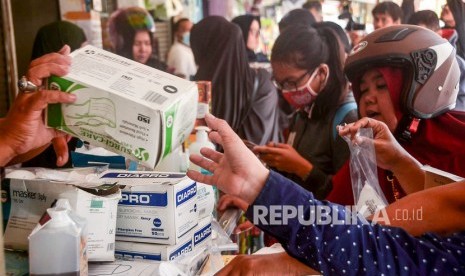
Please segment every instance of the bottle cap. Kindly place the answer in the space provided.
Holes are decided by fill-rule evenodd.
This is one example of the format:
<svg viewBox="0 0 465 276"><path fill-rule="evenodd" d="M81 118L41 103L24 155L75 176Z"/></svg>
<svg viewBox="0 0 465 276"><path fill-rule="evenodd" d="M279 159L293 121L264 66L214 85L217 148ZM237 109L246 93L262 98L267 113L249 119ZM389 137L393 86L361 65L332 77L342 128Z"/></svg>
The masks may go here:
<svg viewBox="0 0 465 276"><path fill-rule="evenodd" d="M195 128L196 130L196 142L204 143L208 141L208 136L207 132L211 130L208 127L204 126L199 126Z"/></svg>

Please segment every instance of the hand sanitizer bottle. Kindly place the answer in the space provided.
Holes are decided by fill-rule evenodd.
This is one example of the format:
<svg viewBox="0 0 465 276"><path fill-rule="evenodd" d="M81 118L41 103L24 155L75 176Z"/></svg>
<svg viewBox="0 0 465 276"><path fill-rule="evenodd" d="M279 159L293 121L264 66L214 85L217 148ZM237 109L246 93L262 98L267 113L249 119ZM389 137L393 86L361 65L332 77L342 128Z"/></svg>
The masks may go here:
<svg viewBox="0 0 465 276"><path fill-rule="evenodd" d="M214 150L215 150L215 145L211 142L208 140L208 136L207 131L209 131L209 128L204 126L199 126L195 128L196 130L196 141L189 146L189 153L192 154L196 154L201 155L200 152L201 148L205 148L203 147L210 148ZM189 169L198 171L204 174L209 174L210 172L196 165L191 162L189 166Z"/></svg>

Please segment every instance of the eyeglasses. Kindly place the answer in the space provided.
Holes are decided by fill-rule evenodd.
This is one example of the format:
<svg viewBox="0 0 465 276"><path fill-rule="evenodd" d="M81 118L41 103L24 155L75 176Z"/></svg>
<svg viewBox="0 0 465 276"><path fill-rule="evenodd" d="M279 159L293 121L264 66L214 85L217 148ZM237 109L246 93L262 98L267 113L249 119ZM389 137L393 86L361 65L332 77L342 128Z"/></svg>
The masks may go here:
<svg viewBox="0 0 465 276"><path fill-rule="evenodd" d="M299 77L294 81L287 81L279 82L274 78L276 77L272 77L272 81L275 87L280 90L297 90L298 84L311 72L307 71L303 74L303 75Z"/></svg>

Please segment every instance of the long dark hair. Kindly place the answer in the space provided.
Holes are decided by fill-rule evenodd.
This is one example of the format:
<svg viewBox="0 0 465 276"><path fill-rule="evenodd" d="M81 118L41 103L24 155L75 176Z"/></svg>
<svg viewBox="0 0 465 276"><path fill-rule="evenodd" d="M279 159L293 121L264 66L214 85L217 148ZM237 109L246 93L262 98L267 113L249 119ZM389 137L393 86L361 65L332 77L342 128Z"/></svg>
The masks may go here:
<svg viewBox="0 0 465 276"><path fill-rule="evenodd" d="M278 62L290 65L311 72L323 63L327 64L329 68L329 77L324 88L319 94L315 101L312 116L317 119L331 118L330 114L334 113L345 94L347 86L347 82L343 70L343 60L342 56L344 51L336 34L329 28L322 26L315 28L304 26L294 26L285 29L280 35L273 46L271 58L272 63Z"/></svg>
<svg viewBox="0 0 465 276"><path fill-rule="evenodd" d="M245 108L249 99L249 95L253 89L254 77L254 71L249 67L245 45L240 28L236 25L219 16L209 16L196 23L191 31L190 43L194 56L195 60L199 67L194 80L208 80L212 82L212 114L227 121L235 131L239 131L244 116Z"/></svg>

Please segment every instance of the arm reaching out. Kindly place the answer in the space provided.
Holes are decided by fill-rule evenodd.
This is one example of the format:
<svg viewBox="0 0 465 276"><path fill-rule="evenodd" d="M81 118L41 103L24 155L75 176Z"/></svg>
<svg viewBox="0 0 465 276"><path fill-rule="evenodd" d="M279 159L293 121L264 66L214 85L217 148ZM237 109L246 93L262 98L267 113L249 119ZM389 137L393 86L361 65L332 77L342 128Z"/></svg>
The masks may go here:
<svg viewBox="0 0 465 276"><path fill-rule="evenodd" d="M207 125L213 130L208 136L212 141L221 145L224 150L224 154L215 151L207 148L200 149L203 156L191 155L190 159L193 163L210 171L213 175L203 175L198 172L190 170L186 173L190 178L199 182L214 185L224 192L238 197L243 200L248 204L252 203L258 195L263 187L269 174L269 172L251 151L246 147L242 141L224 120L219 119L208 113L206 116Z"/></svg>

